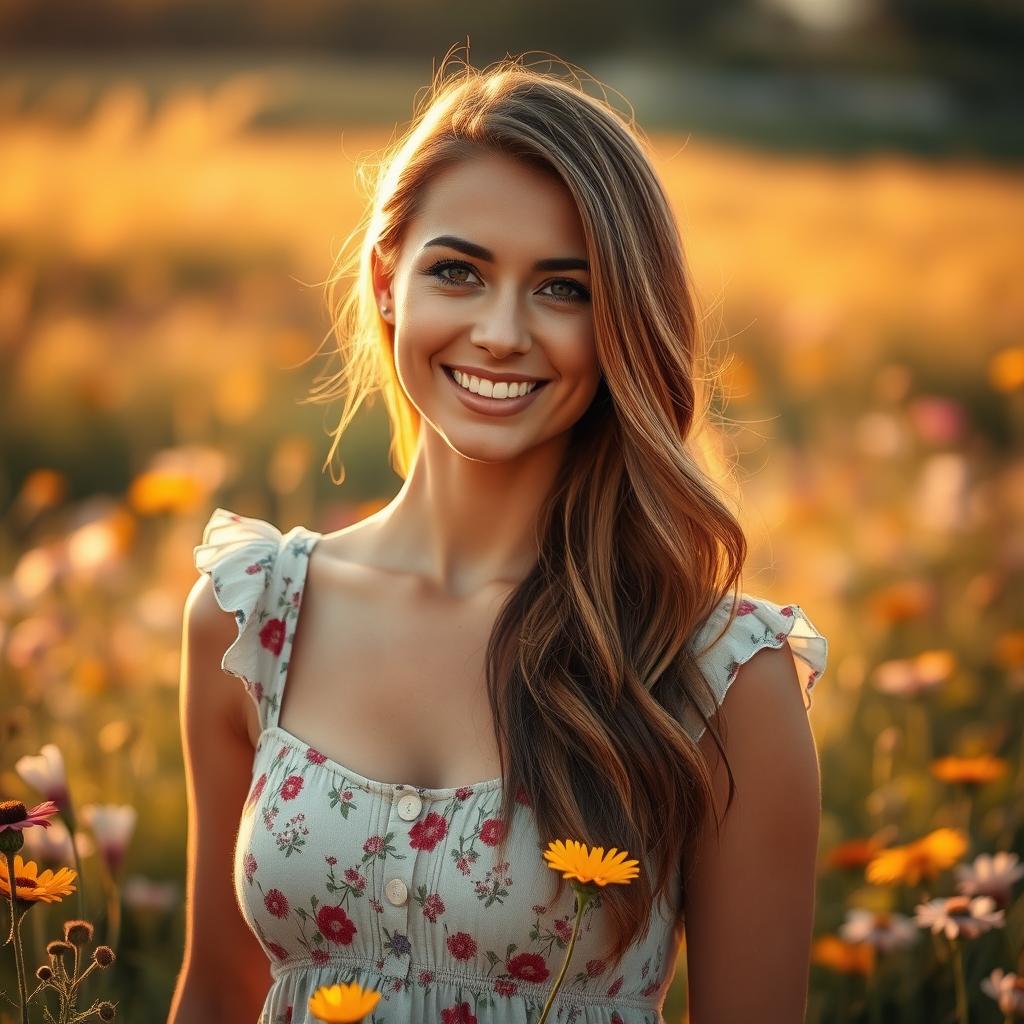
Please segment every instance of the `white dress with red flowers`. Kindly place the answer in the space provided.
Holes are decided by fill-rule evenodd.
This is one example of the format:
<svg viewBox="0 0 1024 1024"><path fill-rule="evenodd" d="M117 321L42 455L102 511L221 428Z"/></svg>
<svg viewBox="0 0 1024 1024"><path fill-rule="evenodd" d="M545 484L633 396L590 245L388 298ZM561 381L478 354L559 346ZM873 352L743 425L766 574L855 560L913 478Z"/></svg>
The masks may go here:
<svg viewBox="0 0 1024 1024"><path fill-rule="evenodd" d="M232 880L240 910L266 952L273 981L257 1024L312 1024L308 998L322 985L354 981L383 994L367 1024L531 1024L537 1020L562 964L575 915L574 894L568 883L558 904L551 903L557 878L542 858L543 848L524 794L516 801L506 862L494 862L503 823L498 816L502 779L469 782L457 788L429 789L370 780L313 748L277 722L310 553L321 535L299 526L284 534L267 522L216 509L195 552L196 568L211 575L219 605L235 615L239 633L223 656L222 668L240 678L258 710L262 731L253 759L252 785L240 816ZM662 1003L675 971L681 938L664 900L653 912L649 929L614 970L600 958L606 944L599 896L586 910L571 962L548 1020L562 1024L663 1024ZM810 707L810 690L826 666L827 642L796 605L780 606L744 595L738 616L725 635L698 659L719 704L740 665L763 647L779 647L788 636ZM720 607L695 636L695 651L715 637L729 609ZM698 715L682 724L695 739L704 730ZM678 876L671 897L678 900Z"/></svg>

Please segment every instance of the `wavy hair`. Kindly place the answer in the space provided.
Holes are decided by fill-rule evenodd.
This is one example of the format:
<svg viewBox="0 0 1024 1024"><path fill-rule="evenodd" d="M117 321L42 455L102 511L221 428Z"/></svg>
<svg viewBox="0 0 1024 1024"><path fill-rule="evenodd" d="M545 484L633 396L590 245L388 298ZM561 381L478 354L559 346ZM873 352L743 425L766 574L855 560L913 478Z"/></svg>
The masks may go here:
<svg viewBox="0 0 1024 1024"><path fill-rule="evenodd" d="M592 404L572 429L571 444L536 524L539 561L502 604L486 649L486 682L505 784L499 813L506 826L496 856L503 860L515 798L524 796L532 807L541 839L573 838L592 846L625 850L642 861L641 875L627 886L606 885L598 896L610 933L607 957L615 963L649 928L654 901L668 898L675 871L681 882L671 921L681 927L687 878L705 816L713 806L711 775L701 752L682 724L687 713L704 722L724 758L722 741L710 718L717 705L689 641L728 592L738 599L747 543L720 479L719 433L709 429L713 378L702 376L707 343L676 222L649 155L647 139L631 119L586 91L574 68L567 79L538 71L514 56L481 70L459 61L451 74L448 53L405 132L359 173L369 192L367 209L331 272L327 292L341 365L336 373L319 377L306 402L345 401L325 467L331 463L343 433L363 401L382 395L391 426L390 463L405 478L416 449L421 420L395 374L392 326L380 315L372 284L371 253L375 247L385 273L393 273L405 232L433 178L451 164L494 150L555 172L575 199L585 235L598 361L603 377ZM553 900L560 899L565 881L559 874ZM736 788L727 759L730 803Z"/></svg>

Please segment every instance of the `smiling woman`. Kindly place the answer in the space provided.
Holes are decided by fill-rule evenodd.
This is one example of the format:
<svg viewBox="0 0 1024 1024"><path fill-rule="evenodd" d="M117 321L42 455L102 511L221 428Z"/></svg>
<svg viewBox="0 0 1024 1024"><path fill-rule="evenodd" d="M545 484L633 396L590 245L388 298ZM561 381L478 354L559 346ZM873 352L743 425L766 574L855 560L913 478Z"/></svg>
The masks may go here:
<svg viewBox="0 0 1024 1024"><path fill-rule="evenodd" d="M405 482L382 511L330 535L215 510L195 555L201 575L187 605L182 699L190 790L189 936L177 1023L240 1015L217 994L226 974L263 1024L309 1021L309 1000L319 986L354 981L382 993L372 1020L524 1024L538 1017L572 931L575 896L539 855L555 839L626 851L643 866L629 886L609 886L587 907L554 1015L583 1024L659 1024L685 929L700 947L688 973L694 1024L750 1019L779 1024L801 1020L808 965L818 816L817 760L803 701L825 668L828 643L797 604L781 605L740 591L746 540L700 453L709 400L703 336L675 221L638 129L581 87L510 59L484 71L442 69L412 127L380 163L371 205L329 288L342 367L312 391L315 401L345 400L328 461L360 404L380 394L391 418L393 463ZM237 707L221 688L218 665L244 681Z"/></svg>

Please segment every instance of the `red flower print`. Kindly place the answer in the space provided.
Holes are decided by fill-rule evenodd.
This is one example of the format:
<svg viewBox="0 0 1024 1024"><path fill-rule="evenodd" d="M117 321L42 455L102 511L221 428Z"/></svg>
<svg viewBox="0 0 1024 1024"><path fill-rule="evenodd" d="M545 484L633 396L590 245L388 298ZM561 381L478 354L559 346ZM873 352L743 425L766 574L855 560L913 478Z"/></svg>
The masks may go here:
<svg viewBox="0 0 1024 1024"><path fill-rule="evenodd" d="M520 787L516 793L515 800L520 804L526 806L532 806L531 802L524 788Z"/></svg>
<svg viewBox="0 0 1024 1024"><path fill-rule="evenodd" d="M640 992L641 996L648 997L656 992L660 986L660 982L658 979L654 979Z"/></svg>
<svg viewBox="0 0 1024 1024"><path fill-rule="evenodd" d="M775 639L781 644L786 639L787 635L785 632L780 632L775 635Z"/></svg>
<svg viewBox="0 0 1024 1024"><path fill-rule="evenodd" d="M449 951L456 960L466 961L476 954L477 948L477 943L468 933L459 931L449 936L447 940L447 946Z"/></svg>
<svg viewBox="0 0 1024 1024"><path fill-rule="evenodd" d="M455 1006L441 1010L441 1020L442 1024L477 1024L477 1017L472 1013L468 1003L463 1002Z"/></svg>
<svg viewBox="0 0 1024 1024"><path fill-rule="evenodd" d="M293 1005L288 1005L286 1009L285 1018L285 1024L292 1024L293 1012Z"/></svg>
<svg viewBox="0 0 1024 1024"><path fill-rule="evenodd" d="M325 859L327 864L333 867L338 863L337 858L333 856L326 856Z"/></svg>
<svg viewBox="0 0 1024 1024"><path fill-rule="evenodd" d="M459 857L456 862L456 865L462 874L469 875L471 871L467 858L463 857Z"/></svg>
<svg viewBox="0 0 1024 1024"><path fill-rule="evenodd" d="M270 914L278 918L283 918L287 916L289 908L288 900L280 890L273 888L266 892L264 899L265 906Z"/></svg>
<svg viewBox="0 0 1024 1024"><path fill-rule="evenodd" d="M326 939L344 945L350 944L357 929L341 905L334 906L322 905L319 910L316 918L318 927Z"/></svg>
<svg viewBox="0 0 1024 1024"><path fill-rule="evenodd" d="M246 853L244 860L244 870L247 881L251 884L252 882L253 875L257 869L257 862L255 857L251 851Z"/></svg>
<svg viewBox="0 0 1024 1024"><path fill-rule="evenodd" d="M532 912L536 914L541 915L545 914L547 909L545 905L532 905Z"/></svg>
<svg viewBox="0 0 1024 1024"><path fill-rule="evenodd" d="M355 889L361 891L366 885L366 878L359 873L355 868L349 868L344 871L344 876L347 882Z"/></svg>
<svg viewBox="0 0 1024 1024"><path fill-rule="evenodd" d="M254 575L262 571L262 566L258 563L253 563L246 567L245 573L249 575Z"/></svg>
<svg viewBox="0 0 1024 1024"><path fill-rule="evenodd" d="M613 1011L611 1018L611 1024L624 1024L623 1018L621 1016L617 1011Z"/></svg>
<svg viewBox="0 0 1024 1024"><path fill-rule="evenodd" d="M289 954L285 948L274 942L268 942L267 947L274 956L282 960L287 958Z"/></svg>
<svg viewBox="0 0 1024 1024"><path fill-rule="evenodd" d="M330 962L330 955L326 950L318 948L314 948L311 953L311 958L313 963L319 966L322 966Z"/></svg>
<svg viewBox="0 0 1024 1024"><path fill-rule="evenodd" d="M555 920L553 927L557 937L567 943L571 937L572 931L572 926L564 919Z"/></svg>
<svg viewBox="0 0 1024 1024"><path fill-rule="evenodd" d="M345 790L342 794L342 799L345 801L351 801L353 797L353 792L350 790Z"/></svg>
<svg viewBox="0 0 1024 1024"><path fill-rule="evenodd" d="M747 615L755 611L758 606L754 603L746 599L741 599L737 606L737 616Z"/></svg>
<svg viewBox="0 0 1024 1024"><path fill-rule="evenodd" d="M285 636L285 622L281 619L269 619L260 630L259 636L262 646L270 651L275 655L279 655L283 647Z"/></svg>
<svg viewBox="0 0 1024 1024"><path fill-rule="evenodd" d="M613 996L617 995L622 986L624 980L624 976L619 976L612 984L607 991L607 996Z"/></svg>
<svg viewBox="0 0 1024 1024"><path fill-rule="evenodd" d="M301 597L301 590L297 590L293 593L292 600L292 605L296 608L300 607Z"/></svg>
<svg viewBox="0 0 1024 1024"><path fill-rule="evenodd" d="M424 916L432 922L436 921L437 917L445 912L446 908L442 899L438 893L433 893L424 900L423 909Z"/></svg>
<svg viewBox="0 0 1024 1024"><path fill-rule="evenodd" d="M586 971L589 977L595 977L604 972L606 968L606 963L601 959L594 959L586 962Z"/></svg>
<svg viewBox="0 0 1024 1024"><path fill-rule="evenodd" d="M455 797L461 801L468 799L468 797L472 795L473 791L471 787L461 787L456 790Z"/></svg>
<svg viewBox="0 0 1024 1024"><path fill-rule="evenodd" d="M313 748L309 748L306 752L306 759L312 763L320 765L326 761L326 756Z"/></svg>
<svg viewBox="0 0 1024 1024"><path fill-rule="evenodd" d="M501 840L504 833L504 822L500 819L493 818L485 821L481 827L480 838L483 843L489 846L496 846Z"/></svg>
<svg viewBox="0 0 1024 1024"><path fill-rule="evenodd" d="M247 804L254 804L261 794L262 793L267 781L267 773L262 773L253 788L248 799Z"/></svg>
<svg viewBox="0 0 1024 1024"><path fill-rule="evenodd" d="M423 820L416 823L409 831L410 847L417 850L433 851L437 844L447 835L448 826L447 819L432 810Z"/></svg>
<svg viewBox="0 0 1024 1024"><path fill-rule="evenodd" d="M264 699L264 688L262 682L257 682L253 684L252 691L258 703Z"/></svg>
<svg viewBox="0 0 1024 1024"><path fill-rule="evenodd" d="M787 606L780 608L780 614L787 617L793 617L794 613L792 606Z"/></svg>
<svg viewBox="0 0 1024 1024"><path fill-rule="evenodd" d="M419 983L423 985L429 984L433 979L434 976L432 972L428 970L421 970L418 977Z"/></svg>
<svg viewBox="0 0 1024 1024"><path fill-rule="evenodd" d="M499 978L494 980L494 990L496 994L509 997L515 995L518 989L518 985L509 979L505 978Z"/></svg>
<svg viewBox="0 0 1024 1024"><path fill-rule="evenodd" d="M280 795L283 800L291 800L298 796L303 786L304 781L302 776L298 775L291 775L282 784L280 788Z"/></svg>
<svg viewBox="0 0 1024 1024"><path fill-rule="evenodd" d="M383 851L385 845L384 838L378 835L368 837L363 846L364 853L375 855Z"/></svg>
<svg viewBox="0 0 1024 1024"><path fill-rule="evenodd" d="M378 913L383 913L383 906L380 901L379 901L374 898L369 899L369 904L374 911Z"/></svg>
<svg viewBox="0 0 1024 1024"><path fill-rule="evenodd" d="M512 977L523 981L539 983L544 981L548 978L550 973L541 955L536 953L522 952L509 959L506 963L507 971Z"/></svg>

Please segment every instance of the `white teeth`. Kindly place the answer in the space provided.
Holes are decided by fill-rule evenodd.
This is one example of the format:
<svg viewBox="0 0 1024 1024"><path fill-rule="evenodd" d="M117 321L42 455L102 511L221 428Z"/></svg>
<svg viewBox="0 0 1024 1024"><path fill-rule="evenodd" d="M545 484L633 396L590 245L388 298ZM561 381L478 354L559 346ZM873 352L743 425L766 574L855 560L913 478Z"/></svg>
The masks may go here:
<svg viewBox="0 0 1024 1024"><path fill-rule="evenodd" d="M515 398L526 394L536 387L537 382L494 382L488 379L466 374L458 370L452 370L453 374L456 380L460 385L473 393L496 399Z"/></svg>

